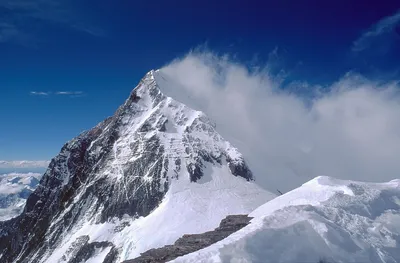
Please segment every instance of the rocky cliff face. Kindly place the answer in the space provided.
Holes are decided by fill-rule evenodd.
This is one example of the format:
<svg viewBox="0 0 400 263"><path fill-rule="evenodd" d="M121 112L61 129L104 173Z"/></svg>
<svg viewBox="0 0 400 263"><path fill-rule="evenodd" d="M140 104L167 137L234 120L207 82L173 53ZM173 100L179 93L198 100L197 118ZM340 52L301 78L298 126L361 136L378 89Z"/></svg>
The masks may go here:
<svg viewBox="0 0 400 263"><path fill-rule="evenodd" d="M130 258L156 245L172 244L180 235L179 231L171 236L167 233L152 241L143 241L143 237L154 230L149 226L145 227L141 225L155 213L167 213L163 202L167 205L185 203L188 199L186 195L185 201L177 201L175 197L187 194L192 197L202 191L207 195L214 196L209 191L217 191L223 186L227 186L220 195L215 194L216 203L221 202L221 207L229 207L224 204L224 193L237 199L238 194L256 196L258 201L249 198L232 206L235 211L224 208L214 214L211 225L191 230L195 232L214 229L215 224L229 213L248 213L271 196L249 182L254 178L239 152L217 133L214 125L203 113L193 110L163 94L156 82L156 72L151 71L141 81L126 101L113 116L105 120L89 131L83 133L63 146L60 153L51 162L38 187L29 197L23 213L18 217L6 222L0 222L0 262L84 262L91 258L96 258L97 262L115 262ZM196 198L191 198L183 209L196 209L197 204ZM209 203L197 212L203 214L216 208ZM225 183L219 173L229 174L229 183ZM191 187L196 184L197 190L191 192ZM182 210L173 205L173 209Z"/></svg>

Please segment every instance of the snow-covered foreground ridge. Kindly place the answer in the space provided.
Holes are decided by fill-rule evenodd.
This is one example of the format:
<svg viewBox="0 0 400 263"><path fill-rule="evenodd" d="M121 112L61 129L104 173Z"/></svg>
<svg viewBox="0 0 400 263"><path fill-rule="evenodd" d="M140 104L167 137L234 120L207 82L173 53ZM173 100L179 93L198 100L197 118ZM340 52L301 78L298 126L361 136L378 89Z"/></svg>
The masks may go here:
<svg viewBox="0 0 400 263"><path fill-rule="evenodd" d="M222 219L231 214L246 214L275 196L259 187L253 181L253 176L241 154L217 133L214 123L206 116L163 94L158 72L150 71L140 82L122 106L109 118L65 144L58 155L53 158L38 187L31 195L21 216L6 222L0 222L0 262L46 262L50 263L73 262L119 262L137 257L146 250L171 244L184 234L201 233L216 228Z"/></svg>
<svg viewBox="0 0 400 263"><path fill-rule="evenodd" d="M259 207L248 216L254 217L249 225L221 241L207 248L179 258L170 262L179 263L187 263L192 262L201 263L216 262L287 263L310 262L316 263L320 261L336 263L340 262L387 263L400 262L400 180L395 180L385 183L367 183L338 180L321 175L298 188L274 199Z"/></svg>

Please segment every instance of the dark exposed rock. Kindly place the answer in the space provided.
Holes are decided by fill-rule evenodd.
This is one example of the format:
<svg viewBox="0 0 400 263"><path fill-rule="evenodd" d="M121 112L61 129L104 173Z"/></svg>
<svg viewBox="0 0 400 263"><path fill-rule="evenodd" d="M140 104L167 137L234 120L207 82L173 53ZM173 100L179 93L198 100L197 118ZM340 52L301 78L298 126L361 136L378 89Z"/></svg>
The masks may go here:
<svg viewBox="0 0 400 263"><path fill-rule="evenodd" d="M229 168L232 174L236 176L242 177L249 181L253 180L253 175L251 171L247 165L242 159L242 162L240 163L234 163L228 156L226 159L228 163Z"/></svg>
<svg viewBox="0 0 400 263"><path fill-rule="evenodd" d="M203 176L202 165L201 161L199 161L195 164L192 164L188 165L187 169L190 175L190 178L192 182L195 182Z"/></svg>
<svg viewBox="0 0 400 263"><path fill-rule="evenodd" d="M92 140L100 134L95 132L86 132L64 146L58 156L52 160L46 172L42 178L40 184L27 200L23 214L12 220L0 223L1 234L0 235L0 251L3 253L2 262L12 262L15 257L21 253L23 258L36 249L38 245L44 241L44 236L49 226L51 220L59 210L60 212L74 192L73 182L64 185L63 179L65 170L61 167L66 166L70 167L70 172L74 174L76 178L84 178L87 167L84 163L86 150ZM68 151L69 159L65 158ZM103 122L98 126L104 126ZM69 165L74 162L74 166Z"/></svg>
<svg viewBox="0 0 400 263"><path fill-rule="evenodd" d="M225 238L249 224L251 218L246 215L230 215L221 221L220 226L214 230L200 234L185 235L180 238L172 245L168 245L161 248L153 249L147 251L141 254L141 256L137 258L125 261L122 263L161 263L169 261L181 256L188 254L209 246Z"/></svg>
<svg viewBox="0 0 400 263"><path fill-rule="evenodd" d="M116 249L112 243L108 242L94 242L92 243L88 243L82 246L77 252L72 259L67 262L70 263L76 263L85 262L90 258L95 255L96 251L97 250L101 250L106 249L109 247L111 248L106 257L103 263L112 263L116 262L118 253Z"/></svg>

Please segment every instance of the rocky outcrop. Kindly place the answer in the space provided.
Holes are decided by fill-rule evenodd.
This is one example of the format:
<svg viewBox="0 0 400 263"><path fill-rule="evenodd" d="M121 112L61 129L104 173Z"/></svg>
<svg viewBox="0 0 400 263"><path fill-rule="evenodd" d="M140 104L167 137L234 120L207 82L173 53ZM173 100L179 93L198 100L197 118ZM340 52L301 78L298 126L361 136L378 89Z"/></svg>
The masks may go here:
<svg viewBox="0 0 400 263"><path fill-rule="evenodd" d="M84 245L79 248L74 256L67 262L70 263L78 263L85 262L95 255L100 251L100 252L105 249L109 248L109 252L106 255L103 261L103 263L115 263L117 259L118 253L117 249L115 247L112 243L108 242L99 242L87 243L87 241Z"/></svg>
<svg viewBox="0 0 400 263"><path fill-rule="evenodd" d="M167 262L176 258L196 251L207 247L225 238L249 224L251 218L246 215L230 215L221 221L220 226L214 230L200 234L189 235L185 235L176 241L174 245L170 245L155 249L152 249L141 254L141 256L135 259L125 261L124 263L162 263Z"/></svg>

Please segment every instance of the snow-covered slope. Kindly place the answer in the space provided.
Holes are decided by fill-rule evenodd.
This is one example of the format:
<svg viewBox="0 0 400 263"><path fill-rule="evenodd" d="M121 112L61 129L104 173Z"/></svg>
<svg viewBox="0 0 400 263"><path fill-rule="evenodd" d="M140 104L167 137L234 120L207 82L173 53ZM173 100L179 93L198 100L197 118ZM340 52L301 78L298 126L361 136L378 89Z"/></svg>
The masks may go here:
<svg viewBox="0 0 400 263"><path fill-rule="evenodd" d="M389 263L400 262L400 179L381 184L344 181L322 176L309 181L302 186L261 206L249 215L254 218L249 225L221 241L207 248L179 258L171 262L178 263L194 262L199 263L214 262L289 263L308 262L317 263L320 259L324 262L337 262Z"/></svg>
<svg viewBox="0 0 400 263"><path fill-rule="evenodd" d="M0 174L0 221L8 220L21 214L25 205L26 200L29 196L34 190L38 184L41 176L41 174L35 173L10 173L8 174Z"/></svg>
<svg viewBox="0 0 400 263"><path fill-rule="evenodd" d="M216 132L214 123L201 112L194 110L162 93L163 87L157 81L158 72L151 71L141 81L126 101L113 116L64 145L59 155L52 160L39 186L28 200L23 214L14 220L0 224L0 262L120 262L137 256L149 249L171 244L184 234L200 233L216 228L226 215L248 213L275 196L257 186L253 181L253 176L241 154Z"/></svg>
<svg viewBox="0 0 400 263"><path fill-rule="evenodd" d="M120 257L118 262L138 257L142 253L152 248L156 248L173 243L184 234L201 233L215 228L226 215L248 213L256 206L273 197L260 190L254 183L232 176L226 167L216 167L209 170L209 181L202 183L192 183L184 179L172 184L163 201L154 211L147 216L136 219L128 216L100 224L94 224L93 220L88 220L78 227L65 235L65 243L52 252L45 262L58 262L62 255L66 255L68 250L77 238L87 235L90 241L109 241L120 249ZM100 260L96 262L104 262Z"/></svg>

